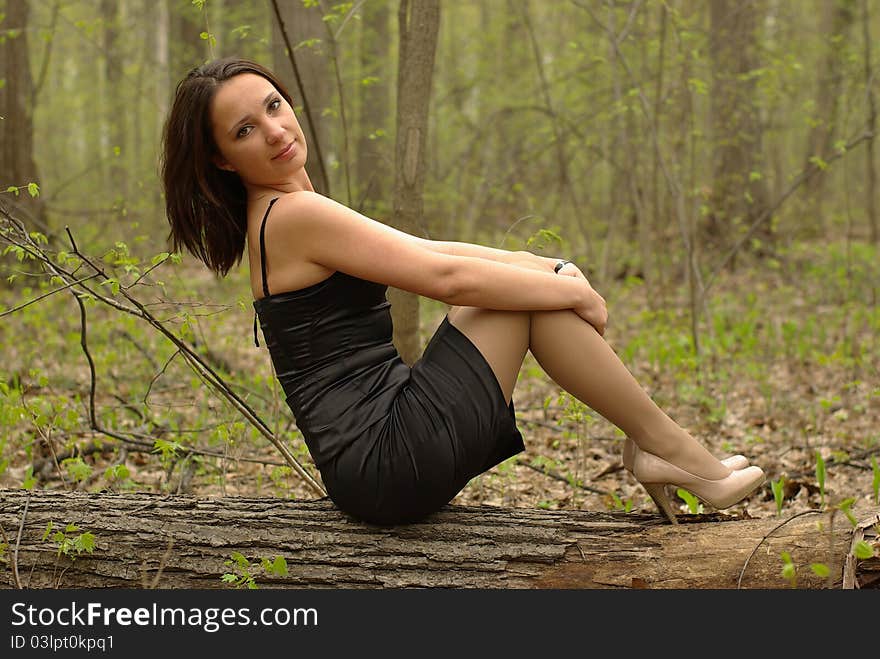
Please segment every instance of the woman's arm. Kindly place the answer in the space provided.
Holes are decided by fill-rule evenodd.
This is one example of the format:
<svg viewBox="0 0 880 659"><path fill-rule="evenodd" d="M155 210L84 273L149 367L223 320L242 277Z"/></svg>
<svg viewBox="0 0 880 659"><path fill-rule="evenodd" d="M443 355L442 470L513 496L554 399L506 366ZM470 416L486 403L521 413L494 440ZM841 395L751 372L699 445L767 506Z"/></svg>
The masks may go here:
<svg viewBox="0 0 880 659"><path fill-rule="evenodd" d="M492 249L475 246L469 255L429 247L429 242L374 221L324 196L309 192L298 192L282 196L273 208L269 262L273 261L271 254L307 261L365 279L382 283L451 304L506 310L539 310L572 309L602 332L607 318L604 301L585 279L555 275L551 267L542 271L476 255Z"/></svg>
<svg viewBox="0 0 880 659"><path fill-rule="evenodd" d="M539 256L526 251L512 251L488 247L476 244L451 241L434 241L410 236L412 238L423 241L429 249L455 256L468 256L487 259L520 267L530 268L541 271L552 272L559 259Z"/></svg>

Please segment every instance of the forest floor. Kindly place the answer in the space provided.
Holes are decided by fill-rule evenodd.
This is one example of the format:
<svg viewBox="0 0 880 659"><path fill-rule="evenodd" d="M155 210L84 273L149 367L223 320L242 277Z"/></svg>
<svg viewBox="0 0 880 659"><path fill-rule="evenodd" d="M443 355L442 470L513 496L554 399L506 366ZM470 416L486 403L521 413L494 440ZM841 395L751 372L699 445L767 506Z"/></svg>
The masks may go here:
<svg viewBox="0 0 880 659"><path fill-rule="evenodd" d="M700 356L694 355L687 289L680 283L652 283L633 278L595 285L608 300L610 319L606 339L661 408L719 457L741 452L766 471L768 481L747 499L725 512L752 517L784 515L850 501L854 507L877 505L880 482L880 313L877 306L878 267L875 250L825 244L799 247L719 276L707 299L699 324ZM4 317L0 329L4 357L0 380L0 488L38 487L187 493L199 496L269 496L311 500L315 495L250 423L195 375L167 340L143 321L94 301L88 305L88 348L96 368L95 407L98 423L118 436L94 432L89 423L90 372L81 344L80 311L69 292L60 292ZM621 466L622 434L602 417L561 391L528 354L513 398L527 450L471 481L452 503L572 510L654 510L650 498ZM267 350L253 346L253 316L244 271L219 282L186 260L165 270L166 290L141 284L132 289L165 324L187 338L277 433L312 474L318 476L272 374ZM42 294L39 286L0 289L0 308L10 309ZM426 299L422 306L422 338L425 343L446 312L443 305ZM682 512L699 510L680 500Z"/></svg>

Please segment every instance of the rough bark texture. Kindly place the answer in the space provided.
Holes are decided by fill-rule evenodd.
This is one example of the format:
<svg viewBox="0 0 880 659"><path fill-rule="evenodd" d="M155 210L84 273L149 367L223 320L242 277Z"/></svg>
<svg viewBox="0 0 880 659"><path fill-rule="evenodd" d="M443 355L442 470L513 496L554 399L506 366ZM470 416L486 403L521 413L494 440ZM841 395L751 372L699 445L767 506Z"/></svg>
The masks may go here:
<svg viewBox="0 0 880 659"><path fill-rule="evenodd" d="M273 52L274 70L292 96L300 125L303 130L308 150L306 169L315 190L321 194L330 195L330 182L318 159L323 155L325 167L330 160L338 159L338 155L328 148L330 142L328 126L329 122L320 120L325 109L330 108L332 101L331 74L328 55L320 42L327 37L319 5L306 6L302 1L292 2L278 2L278 8L294 51L302 87L298 83L289 59L279 25L273 21ZM305 112L299 113L306 97L310 107L310 116L316 125L311 125ZM320 141L320 152L313 147Z"/></svg>
<svg viewBox="0 0 880 659"><path fill-rule="evenodd" d="M357 88L360 99L360 136L357 143L356 175L358 186L357 198L359 210L369 216L383 221L389 217L390 201L388 197L391 160L393 156L387 135L391 100L389 66L391 40L390 35L390 7L383 3L368 3L364 3L359 49L362 82L371 77L375 79L368 84L361 83Z"/></svg>
<svg viewBox="0 0 880 659"><path fill-rule="evenodd" d="M767 208L769 196L763 146L762 126L757 101L757 82L752 74L759 66L758 30L764 15L765 3L761 0L710 0L710 46L713 76L713 87L711 98L715 161L713 174L712 211L709 215L706 239L710 243L718 238L723 246L735 233L733 229L739 224L747 226ZM758 235L765 242L771 241L770 223L764 223Z"/></svg>
<svg viewBox="0 0 880 659"><path fill-rule="evenodd" d="M449 506L421 523L391 528L367 526L345 517L326 499L299 502L267 498L200 498L143 494L92 494L73 492L8 490L0 494L0 540L8 545L0 555L1 587L43 588L229 588L220 575L235 572L227 563L236 551L248 559L258 588L394 588L427 587L484 588L635 588L726 589L741 588L783 588L781 551L789 551L796 566L798 589L840 588L853 534L851 524L839 513L833 521L827 513L804 515L790 519L738 519L719 514L688 516L686 524L670 525L654 515L484 507ZM84 532L94 533L95 551L72 558L58 554L59 540L44 536L51 521L54 532L74 523L78 528L65 534L71 539ZM257 564L283 555L289 568L286 577L266 575ZM828 580L816 576L809 567L813 563L826 563L832 573ZM860 519L877 511L861 511Z"/></svg>
<svg viewBox="0 0 880 659"><path fill-rule="evenodd" d="M434 60L439 28L440 13L439 0L401 0L398 15L400 43L398 73L396 133L395 180L393 203L393 225L406 233L422 235L418 228L422 220L422 195L425 177L425 149L427 142L428 114L431 92ZM395 288L388 288L388 299L391 303L394 329L393 341L405 363L412 364L419 356L421 349L418 333L419 321L419 308L418 295Z"/></svg>
<svg viewBox="0 0 880 659"><path fill-rule="evenodd" d="M7 0L3 25L5 39L0 46L0 77L5 82L0 88L0 170L0 190L4 191L10 186L25 186L30 183L43 184L34 158L33 127L33 80L31 74L28 43L29 31L29 4L24 0ZM26 190L21 190L17 197L6 195L13 206L42 232L48 233L44 207L41 198L32 198Z"/></svg>

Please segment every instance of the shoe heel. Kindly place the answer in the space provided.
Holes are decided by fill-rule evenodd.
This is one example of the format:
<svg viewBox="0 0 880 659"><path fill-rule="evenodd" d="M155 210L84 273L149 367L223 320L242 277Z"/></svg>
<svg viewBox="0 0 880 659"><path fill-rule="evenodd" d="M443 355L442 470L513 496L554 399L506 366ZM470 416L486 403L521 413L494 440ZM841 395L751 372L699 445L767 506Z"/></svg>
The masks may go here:
<svg viewBox="0 0 880 659"><path fill-rule="evenodd" d="M666 493L664 484L658 483L642 483L642 485L656 505L659 511L666 516L670 523L677 525L676 512L672 503Z"/></svg>

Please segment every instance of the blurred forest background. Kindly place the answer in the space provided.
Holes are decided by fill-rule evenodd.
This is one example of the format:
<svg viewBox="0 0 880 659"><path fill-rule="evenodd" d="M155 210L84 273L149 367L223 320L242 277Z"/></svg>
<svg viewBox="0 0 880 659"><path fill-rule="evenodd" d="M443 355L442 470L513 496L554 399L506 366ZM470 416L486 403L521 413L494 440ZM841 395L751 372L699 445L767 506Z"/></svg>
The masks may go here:
<svg viewBox="0 0 880 659"><path fill-rule="evenodd" d="M246 265L218 281L187 255L169 255L158 161L161 131L176 83L190 68L216 56L239 55L267 64L288 84L310 143L309 173L319 190L377 219L429 238L468 241L574 259L609 303L607 339L657 402L719 455L742 451L768 472L769 482L739 507L757 515L878 500L880 431L880 343L876 120L880 1L866 0L333 0L1 0L0 5L0 194L3 281L0 285L0 486L316 497L318 477L275 380L266 349L253 346L253 317ZM458 501L553 508L638 509L650 501L620 467L621 434L585 406L563 394L528 357L514 396L528 451L471 482ZM400 341L423 345L446 311L438 301L400 298L394 305ZM404 178L400 129L415 126L426 138L416 182ZM682 508L698 509L683 493Z"/></svg>

